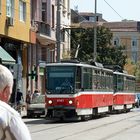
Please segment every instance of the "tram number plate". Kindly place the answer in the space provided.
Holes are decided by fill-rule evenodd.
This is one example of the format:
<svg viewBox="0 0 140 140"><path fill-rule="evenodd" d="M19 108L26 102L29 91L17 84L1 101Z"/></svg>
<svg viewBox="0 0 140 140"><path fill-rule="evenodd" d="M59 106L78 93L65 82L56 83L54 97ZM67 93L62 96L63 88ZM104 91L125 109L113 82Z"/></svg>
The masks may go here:
<svg viewBox="0 0 140 140"><path fill-rule="evenodd" d="M36 113L42 113L42 111L33 111Z"/></svg>

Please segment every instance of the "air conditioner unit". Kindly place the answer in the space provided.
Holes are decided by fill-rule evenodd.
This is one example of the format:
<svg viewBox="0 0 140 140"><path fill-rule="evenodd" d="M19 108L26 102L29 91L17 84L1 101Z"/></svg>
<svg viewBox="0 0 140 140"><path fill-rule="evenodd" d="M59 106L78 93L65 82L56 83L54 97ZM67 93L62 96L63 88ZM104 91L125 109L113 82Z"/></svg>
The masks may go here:
<svg viewBox="0 0 140 140"><path fill-rule="evenodd" d="M13 26L14 25L14 21L12 17L8 17L7 20L7 26Z"/></svg>

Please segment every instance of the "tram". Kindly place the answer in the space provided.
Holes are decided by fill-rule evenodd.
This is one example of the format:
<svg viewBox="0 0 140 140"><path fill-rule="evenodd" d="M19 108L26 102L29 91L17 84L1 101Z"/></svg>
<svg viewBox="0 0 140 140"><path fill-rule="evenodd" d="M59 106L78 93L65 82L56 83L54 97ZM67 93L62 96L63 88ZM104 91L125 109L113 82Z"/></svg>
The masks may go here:
<svg viewBox="0 0 140 140"><path fill-rule="evenodd" d="M135 81L135 77L131 75L129 75L125 73L117 72L117 71L113 73L114 75L114 92L113 105L113 109L115 110L119 110L130 111L130 109L134 107L135 101L135 86L136 82Z"/></svg>
<svg viewBox="0 0 140 140"><path fill-rule="evenodd" d="M101 64L97 63L94 65L83 63L76 61L66 61L68 62L53 63L47 64L46 69L46 100L45 98L46 106L45 104L46 110L46 118L53 119L57 118L62 119L78 119L85 120L92 117L102 113L111 112L114 110L130 110L135 102L135 96L134 92L135 82L135 77L116 71L106 68L104 68Z"/></svg>

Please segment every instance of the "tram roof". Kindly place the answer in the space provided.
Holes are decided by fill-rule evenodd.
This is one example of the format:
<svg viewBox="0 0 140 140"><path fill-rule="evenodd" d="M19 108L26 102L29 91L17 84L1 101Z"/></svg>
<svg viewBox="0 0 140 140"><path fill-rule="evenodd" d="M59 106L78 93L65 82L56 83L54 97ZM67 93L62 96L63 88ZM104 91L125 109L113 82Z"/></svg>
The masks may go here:
<svg viewBox="0 0 140 140"><path fill-rule="evenodd" d="M100 70L102 69L103 70L113 72L113 70L105 68L101 66L96 66L85 63L82 62L80 63L66 62L61 62L57 63L50 63L45 66L76 66L85 67L92 68Z"/></svg>
<svg viewBox="0 0 140 140"><path fill-rule="evenodd" d="M112 73L115 73L113 74L121 75L134 78L136 77L134 75L130 75L130 74L117 71L116 71Z"/></svg>

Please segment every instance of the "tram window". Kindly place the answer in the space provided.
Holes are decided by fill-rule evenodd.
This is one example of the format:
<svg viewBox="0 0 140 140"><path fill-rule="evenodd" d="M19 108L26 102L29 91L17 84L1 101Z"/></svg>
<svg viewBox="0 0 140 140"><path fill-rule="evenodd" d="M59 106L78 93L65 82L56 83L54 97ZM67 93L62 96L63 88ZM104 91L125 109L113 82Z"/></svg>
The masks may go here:
<svg viewBox="0 0 140 140"><path fill-rule="evenodd" d="M113 78L113 87L114 85L113 89L114 87L114 92L118 91L117 90L117 75L114 75Z"/></svg>
<svg viewBox="0 0 140 140"><path fill-rule="evenodd" d="M83 88L86 89L92 89L92 69L90 68L83 68Z"/></svg>
<svg viewBox="0 0 140 140"><path fill-rule="evenodd" d="M76 76L76 89L81 89L81 67L77 67Z"/></svg>
<svg viewBox="0 0 140 140"><path fill-rule="evenodd" d="M127 83L128 89L128 91L135 91L135 79L131 78L127 78L127 81L128 85Z"/></svg>
<svg viewBox="0 0 140 140"><path fill-rule="evenodd" d="M101 86L102 84L101 88L104 89L105 89L106 85L106 81L105 72L102 72L101 79Z"/></svg>
<svg viewBox="0 0 140 140"><path fill-rule="evenodd" d="M112 85L113 79L113 78L112 74L107 72L106 75L106 86L105 86L107 90L112 90L113 84Z"/></svg>
<svg viewBox="0 0 140 140"><path fill-rule="evenodd" d="M75 83L75 67L66 67L60 66L62 67L57 66L49 67L47 69L47 83L46 87L49 92L55 94L72 94L74 93Z"/></svg>
<svg viewBox="0 0 140 140"><path fill-rule="evenodd" d="M119 91L123 91L124 87L124 78L123 80L124 77L120 75L118 75L117 80L117 90Z"/></svg>
<svg viewBox="0 0 140 140"><path fill-rule="evenodd" d="M96 89L101 89L101 78L100 71L98 70L94 70L93 75L93 88Z"/></svg>
<svg viewBox="0 0 140 140"><path fill-rule="evenodd" d="M115 93L117 91L123 91L124 89L124 77L121 75L114 75L114 83L113 81L114 85L114 89Z"/></svg>
<svg viewBox="0 0 140 140"><path fill-rule="evenodd" d="M127 91L128 91L128 81L126 77L124 77L124 90Z"/></svg>

